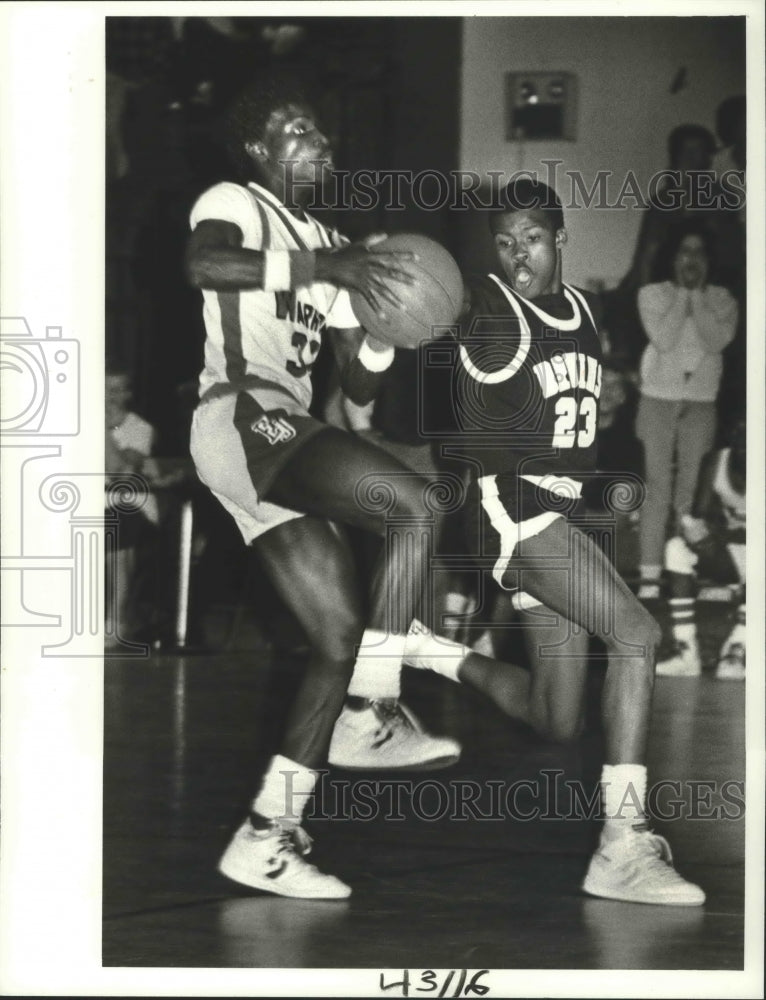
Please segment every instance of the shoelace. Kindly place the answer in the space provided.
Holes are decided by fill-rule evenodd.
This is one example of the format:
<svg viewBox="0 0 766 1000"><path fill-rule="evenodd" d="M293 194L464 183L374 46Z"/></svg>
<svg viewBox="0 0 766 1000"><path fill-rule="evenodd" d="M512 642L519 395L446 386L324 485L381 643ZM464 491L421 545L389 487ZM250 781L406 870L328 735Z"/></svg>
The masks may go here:
<svg viewBox="0 0 766 1000"><path fill-rule="evenodd" d="M287 852L296 854L302 857L308 855L311 851L313 844L312 838L300 826L294 827L286 827L278 823L275 825L279 828L278 839L278 843L274 853L278 854Z"/></svg>
<svg viewBox="0 0 766 1000"><path fill-rule="evenodd" d="M641 863L641 869L644 874L648 868L659 878L668 881L676 881L679 877L672 866L672 854L666 839L649 831L645 834L634 837L630 855L631 859Z"/></svg>
<svg viewBox="0 0 766 1000"><path fill-rule="evenodd" d="M373 709L380 720L386 722L407 721L399 702L395 700L386 700L384 701L376 701L372 702Z"/></svg>
<svg viewBox="0 0 766 1000"><path fill-rule="evenodd" d="M673 655L681 657L691 652L691 647L685 640L675 640L673 651Z"/></svg>
<svg viewBox="0 0 766 1000"><path fill-rule="evenodd" d="M403 728L418 734L421 730L414 718L398 700L372 702L372 707L380 722L382 731L390 731L396 728Z"/></svg>

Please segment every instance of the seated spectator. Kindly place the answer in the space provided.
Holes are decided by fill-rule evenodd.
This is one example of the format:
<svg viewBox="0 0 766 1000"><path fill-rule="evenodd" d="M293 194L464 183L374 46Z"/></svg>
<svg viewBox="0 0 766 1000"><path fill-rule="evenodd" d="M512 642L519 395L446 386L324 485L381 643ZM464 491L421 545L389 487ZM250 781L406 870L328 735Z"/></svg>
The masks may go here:
<svg viewBox="0 0 766 1000"><path fill-rule="evenodd" d="M725 288L708 283L713 253L710 233L697 222L690 220L673 231L663 251L667 266L667 280L641 287L638 297L639 314L649 342L641 361L637 434L643 443L646 468L646 498L641 512L640 543L641 598L658 597L668 516L673 508L676 526L690 513L702 457L713 446L716 429L716 402L722 371L722 351L734 337L738 311L737 302Z"/></svg>
<svg viewBox="0 0 766 1000"><path fill-rule="evenodd" d="M157 499L147 488L139 489L129 503L121 497L108 505L106 512L107 524L116 524L116 551L111 559L107 553L106 602L106 648L114 648L139 630L136 596L138 562L137 553L155 540L159 516ZM108 483L127 475L153 475L151 455L155 435L152 426L128 408L131 397L130 381L126 372L115 366L108 366L105 385L105 469Z"/></svg>
<svg viewBox="0 0 766 1000"><path fill-rule="evenodd" d="M697 579L702 577L731 586L736 605L733 626L718 655L716 677L723 680L745 680L745 635L746 607L745 603L746 487L746 442L745 425L740 423L735 430L730 446L710 453L702 466L697 497L692 512L681 520L679 534L668 540L665 550L665 566L670 582L670 603L673 649L670 656L658 662L656 673L668 676L695 676L701 672L696 623L696 599Z"/></svg>
<svg viewBox="0 0 766 1000"><path fill-rule="evenodd" d="M621 360L605 355L602 366L602 380L597 431L597 473L584 486L583 497L587 511L600 515L607 512L614 525L613 550L610 555L622 576L629 579L636 576L638 565L636 531L640 516L631 499L638 501L639 482L644 476L643 447L636 435L635 427L636 411L636 386Z"/></svg>

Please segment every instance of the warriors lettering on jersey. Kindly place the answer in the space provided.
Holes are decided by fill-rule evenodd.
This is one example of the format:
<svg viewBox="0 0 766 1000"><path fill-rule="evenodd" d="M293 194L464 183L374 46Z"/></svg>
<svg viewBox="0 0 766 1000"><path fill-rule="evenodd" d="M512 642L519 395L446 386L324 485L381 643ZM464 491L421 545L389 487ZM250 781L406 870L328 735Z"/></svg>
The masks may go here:
<svg viewBox="0 0 766 1000"><path fill-rule="evenodd" d="M222 385L247 386L262 381L279 384L307 408L311 401L311 381L307 377L320 350L322 334L327 327L355 328L358 322L351 309L348 293L324 282L314 282L295 291L275 292L254 289L220 292L203 289L204 315L207 334L205 346L205 366L200 378L201 395ZM235 224L242 234L242 246L248 249L280 251L329 249L345 242L335 233L307 215L299 218L290 214L273 194L254 183L247 187L222 182L202 195L193 208L190 221L193 228L206 218Z"/></svg>
<svg viewBox="0 0 766 1000"><path fill-rule="evenodd" d="M560 294L529 301L515 294L501 279L491 276L475 281L471 287L472 309L468 327L461 337L460 352L461 366L455 377L456 417L469 453L485 474L516 472L523 467L526 474L575 474L595 468L598 407L602 381L601 347L592 310L583 293L565 284Z"/></svg>
<svg viewBox="0 0 766 1000"><path fill-rule="evenodd" d="M321 346L321 336L326 326L326 317L315 305L300 299L300 294L294 291L274 293L276 316L280 320L289 319L293 326L291 344L295 351L295 358L287 358L285 368L294 377L300 378L310 373Z"/></svg>
<svg viewBox="0 0 766 1000"><path fill-rule="evenodd" d="M294 326L302 327L307 334L320 332L325 328L326 318L322 312L309 302L302 302L294 290L292 291L275 293L277 318L282 319L288 317Z"/></svg>
<svg viewBox="0 0 766 1000"><path fill-rule="evenodd" d="M545 398L577 389L585 390L599 399L601 388L602 366L598 360L580 352L565 352L556 354L549 360L545 360L533 366L533 371L538 380Z"/></svg>

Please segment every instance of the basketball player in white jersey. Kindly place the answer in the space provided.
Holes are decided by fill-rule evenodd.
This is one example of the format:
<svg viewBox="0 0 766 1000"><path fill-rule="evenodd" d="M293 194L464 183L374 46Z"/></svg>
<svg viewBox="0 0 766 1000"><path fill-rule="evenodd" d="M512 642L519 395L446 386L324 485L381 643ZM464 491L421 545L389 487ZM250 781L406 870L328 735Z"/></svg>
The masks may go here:
<svg viewBox="0 0 766 1000"><path fill-rule="evenodd" d="M370 401L393 358L393 349L364 336L350 307L348 289L357 289L378 312L399 307L382 278L410 281L399 265L410 256L376 252L376 238L350 246L304 211L332 167L330 147L303 95L276 77L245 92L234 106L228 122L230 145L249 184L221 183L204 193L193 207L186 267L192 284L203 291L206 332L205 361L190 447L200 477L235 519L246 542L257 550L269 577L304 628L313 650L309 666L295 697L278 754L272 758L247 819L233 837L218 867L225 875L249 886L291 896L341 899L352 891L343 882L303 861L309 840L300 826L301 813L314 787L317 769L329 761L338 766L384 768L443 766L456 760L461 749L453 740L428 736L398 700L400 672L408 626L419 610L427 563L423 545L415 544L406 560L380 559L369 603L355 572L353 554L340 523L385 535L386 513L362 495L374 496L374 483L394 485L397 512L420 537L434 531L434 515L424 504L424 481L367 441L310 417L311 371L323 338L331 332L346 392L357 404Z"/></svg>

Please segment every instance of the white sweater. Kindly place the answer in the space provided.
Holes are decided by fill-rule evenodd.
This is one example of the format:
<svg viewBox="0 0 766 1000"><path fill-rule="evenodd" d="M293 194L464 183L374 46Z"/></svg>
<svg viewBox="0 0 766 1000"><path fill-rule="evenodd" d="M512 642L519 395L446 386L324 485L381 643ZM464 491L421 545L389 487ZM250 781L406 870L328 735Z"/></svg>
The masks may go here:
<svg viewBox="0 0 766 1000"><path fill-rule="evenodd" d="M638 306L642 324L650 342L642 357L640 370L642 395L657 399L711 402L716 400L722 371L722 351L734 338L738 314L738 304L726 288L715 286L690 290L667 281L642 287L638 294Z"/></svg>

